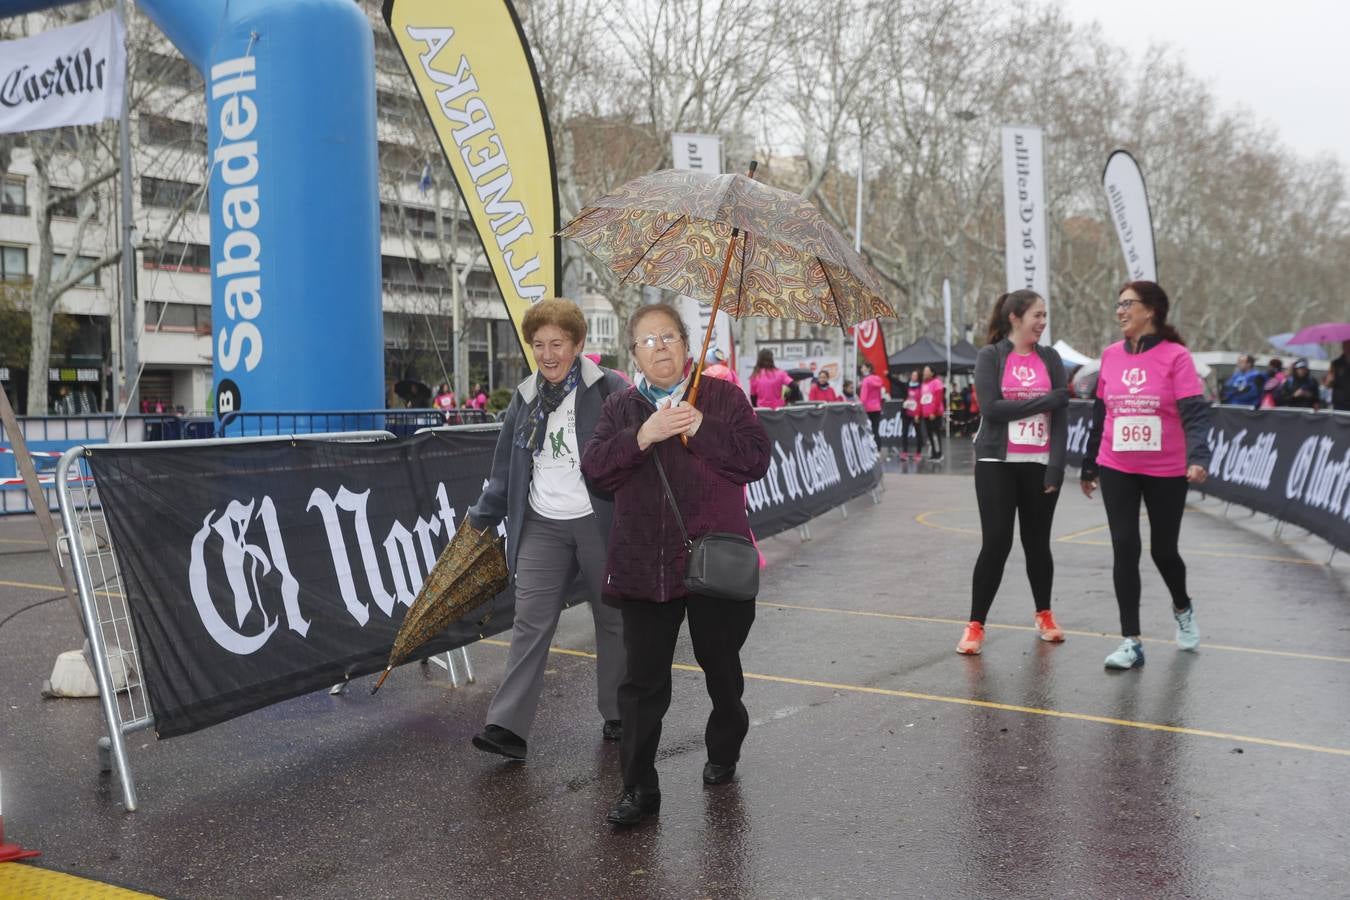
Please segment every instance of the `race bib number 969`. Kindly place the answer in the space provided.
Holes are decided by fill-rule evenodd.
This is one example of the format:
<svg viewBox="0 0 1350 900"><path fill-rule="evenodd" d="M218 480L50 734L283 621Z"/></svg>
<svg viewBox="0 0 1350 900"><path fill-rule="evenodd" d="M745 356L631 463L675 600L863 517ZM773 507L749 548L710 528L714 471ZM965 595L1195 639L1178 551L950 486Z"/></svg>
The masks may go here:
<svg viewBox="0 0 1350 900"><path fill-rule="evenodd" d="M1161 419L1157 416L1136 416L1119 416L1113 420L1112 450L1116 452L1132 452L1161 451Z"/></svg>

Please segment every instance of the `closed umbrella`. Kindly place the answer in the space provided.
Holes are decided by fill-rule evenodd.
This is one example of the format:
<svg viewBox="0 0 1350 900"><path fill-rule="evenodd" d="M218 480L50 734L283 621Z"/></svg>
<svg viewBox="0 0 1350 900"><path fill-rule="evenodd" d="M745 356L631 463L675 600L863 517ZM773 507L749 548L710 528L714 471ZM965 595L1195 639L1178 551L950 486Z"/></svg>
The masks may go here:
<svg viewBox="0 0 1350 900"><path fill-rule="evenodd" d="M508 586L507 565L500 538L490 528L480 532L472 527L466 515L454 536L444 549L422 586L417 598L406 614L394 641L386 668L370 692L376 692L394 667L408 660L418 648L442 632L452 623L464 617L488 602Z"/></svg>

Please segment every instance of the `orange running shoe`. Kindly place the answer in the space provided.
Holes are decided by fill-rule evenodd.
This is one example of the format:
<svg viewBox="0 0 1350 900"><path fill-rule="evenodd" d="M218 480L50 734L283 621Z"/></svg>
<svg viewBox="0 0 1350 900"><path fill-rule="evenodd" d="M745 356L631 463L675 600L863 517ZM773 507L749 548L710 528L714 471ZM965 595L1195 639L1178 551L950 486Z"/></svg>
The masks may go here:
<svg viewBox="0 0 1350 900"><path fill-rule="evenodd" d="M1035 624L1041 640L1049 642L1063 642L1065 638L1064 633L1056 623L1052 611L1048 610L1037 611L1035 617Z"/></svg>
<svg viewBox="0 0 1350 900"><path fill-rule="evenodd" d="M963 635L956 648L957 653L968 655L980 655L985 634L983 624L977 621L972 620L965 628Z"/></svg>

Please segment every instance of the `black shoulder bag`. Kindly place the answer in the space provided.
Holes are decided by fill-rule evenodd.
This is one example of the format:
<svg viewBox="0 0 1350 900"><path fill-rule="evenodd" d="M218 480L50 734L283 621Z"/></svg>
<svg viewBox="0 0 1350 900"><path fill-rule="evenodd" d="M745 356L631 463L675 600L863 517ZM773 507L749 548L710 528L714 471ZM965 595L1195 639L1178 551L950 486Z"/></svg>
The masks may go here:
<svg viewBox="0 0 1350 900"><path fill-rule="evenodd" d="M690 592L715 598L734 601L751 601L756 598L759 588L759 554L753 543L739 534L713 532L691 540L659 457L654 451L653 456L667 497L683 536L685 545L689 553L684 581L686 587Z"/></svg>

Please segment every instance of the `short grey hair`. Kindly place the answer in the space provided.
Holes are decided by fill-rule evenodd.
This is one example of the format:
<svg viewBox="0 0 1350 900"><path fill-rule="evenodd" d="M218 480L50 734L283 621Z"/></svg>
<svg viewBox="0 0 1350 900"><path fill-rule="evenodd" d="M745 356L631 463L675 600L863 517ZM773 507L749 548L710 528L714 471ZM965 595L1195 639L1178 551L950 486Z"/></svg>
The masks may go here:
<svg viewBox="0 0 1350 900"><path fill-rule="evenodd" d="M642 319L654 313L665 313L675 322L681 337L687 348L689 347L689 335L687 326L679 310L672 304L665 302L659 302L640 306L630 316L625 329L625 337L630 351L636 347L636 330Z"/></svg>

